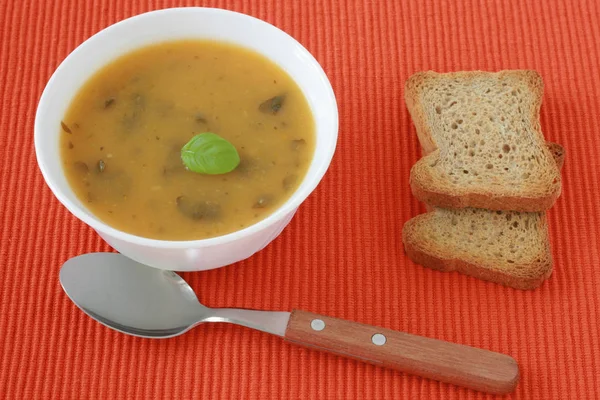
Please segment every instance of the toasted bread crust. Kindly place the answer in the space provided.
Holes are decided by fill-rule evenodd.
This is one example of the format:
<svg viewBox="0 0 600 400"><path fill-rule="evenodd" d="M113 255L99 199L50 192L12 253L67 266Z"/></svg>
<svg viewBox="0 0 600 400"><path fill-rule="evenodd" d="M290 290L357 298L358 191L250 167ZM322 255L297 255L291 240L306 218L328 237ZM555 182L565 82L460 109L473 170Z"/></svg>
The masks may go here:
<svg viewBox="0 0 600 400"><path fill-rule="evenodd" d="M559 170L563 170L562 169L564 165L565 157L565 150L563 146L557 143L551 142L546 142L548 149L551 153L553 156Z"/></svg>
<svg viewBox="0 0 600 400"><path fill-rule="evenodd" d="M405 252L412 261L425 267L444 272L455 271L476 278L500 284L517 289L526 290L534 289L540 286L542 282L551 276L553 268L549 239L544 242L545 254L539 254L539 261L529 264L515 264L513 270L505 270L494 268L494 261L490 260L488 265L484 265L467 261L454 257L450 252L425 238L416 234L415 227L419 224L427 224L428 220L435 211L419 215L406 222L402 234ZM530 271L532 275L525 277L510 272L519 271Z"/></svg>
<svg viewBox="0 0 600 400"><path fill-rule="evenodd" d="M478 208L483 208L491 210L499 210L533 212L541 212L550 209L554 204L561 193L560 191L550 193L546 196L542 197L529 197L502 195L500 196L490 191L475 192L467 193L460 193L447 187L441 187L430 184L426 179L421 178L420 174L415 172L422 168L422 164L428 163L430 158L433 159L438 158L435 152L418 161L411 169L409 182L413 195L418 199L424 203L438 207L447 208L465 208L469 207Z"/></svg>
<svg viewBox="0 0 600 400"><path fill-rule="evenodd" d="M560 192L554 193L545 197L530 197L498 196L491 192L457 194L444 188L427 188L423 186L423 181L415 178L412 171L419 166L416 163L411 170L411 174L409 181L413 195L418 199L427 204L443 208L465 208L469 207L493 210L506 210L530 212L541 212L551 208L560 194Z"/></svg>
<svg viewBox="0 0 600 400"><path fill-rule="evenodd" d="M564 147L559 144L551 142L545 142L548 148L552 154L559 170L563 168L564 164L565 156L565 152ZM425 202L426 211L432 211L435 207ZM424 148L422 153L426 154Z"/></svg>

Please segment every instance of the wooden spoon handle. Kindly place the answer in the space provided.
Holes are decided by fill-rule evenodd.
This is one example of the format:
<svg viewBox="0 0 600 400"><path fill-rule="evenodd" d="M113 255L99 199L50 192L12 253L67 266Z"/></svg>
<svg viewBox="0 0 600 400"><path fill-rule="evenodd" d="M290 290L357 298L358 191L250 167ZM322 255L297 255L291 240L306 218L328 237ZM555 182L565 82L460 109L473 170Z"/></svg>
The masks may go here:
<svg viewBox="0 0 600 400"><path fill-rule="evenodd" d="M396 370L489 393L504 394L512 392L518 382L519 370L516 361L510 356L486 350L367 325L324 316L304 311L293 310L285 334L285 339L295 343Z"/></svg>

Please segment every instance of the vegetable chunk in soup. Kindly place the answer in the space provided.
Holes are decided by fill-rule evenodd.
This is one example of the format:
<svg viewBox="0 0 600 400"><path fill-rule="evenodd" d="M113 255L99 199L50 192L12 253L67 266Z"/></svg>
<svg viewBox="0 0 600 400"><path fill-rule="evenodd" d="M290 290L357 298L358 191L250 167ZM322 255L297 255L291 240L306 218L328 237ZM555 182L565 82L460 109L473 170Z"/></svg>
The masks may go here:
<svg viewBox="0 0 600 400"><path fill-rule="evenodd" d="M166 240L193 240L218 236L242 229L268 216L287 200L297 188L305 175L313 156L315 144L314 121L308 104L297 84L277 65L253 51L222 42L187 40L159 44L127 54L100 70L79 90L61 124L61 153L65 173L74 192L93 214L115 228L135 235ZM198 145L198 137L205 139L202 146Z"/></svg>

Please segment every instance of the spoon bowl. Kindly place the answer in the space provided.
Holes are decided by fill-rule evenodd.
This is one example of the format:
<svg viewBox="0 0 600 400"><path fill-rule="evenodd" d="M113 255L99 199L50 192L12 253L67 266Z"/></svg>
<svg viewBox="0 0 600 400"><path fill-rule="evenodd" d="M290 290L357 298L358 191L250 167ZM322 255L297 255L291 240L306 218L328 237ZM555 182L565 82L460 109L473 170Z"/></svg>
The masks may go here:
<svg viewBox="0 0 600 400"><path fill-rule="evenodd" d="M83 255L69 260L64 264L59 276L62 287L74 303L88 315L109 327L122 332L147 337L170 337L182 334L210 315L210 309L200 304L193 290L181 277L174 272L151 268L114 253L100 253Z"/></svg>
<svg viewBox="0 0 600 400"><path fill-rule="evenodd" d="M180 335L202 322L229 322L283 336L289 319L290 312L269 312L249 310L225 309L212 309L201 304L192 288L175 272L149 267L116 253L91 253L72 258L63 264L59 276L62 287L72 301L89 316L108 327L130 335L151 338L167 338Z"/></svg>

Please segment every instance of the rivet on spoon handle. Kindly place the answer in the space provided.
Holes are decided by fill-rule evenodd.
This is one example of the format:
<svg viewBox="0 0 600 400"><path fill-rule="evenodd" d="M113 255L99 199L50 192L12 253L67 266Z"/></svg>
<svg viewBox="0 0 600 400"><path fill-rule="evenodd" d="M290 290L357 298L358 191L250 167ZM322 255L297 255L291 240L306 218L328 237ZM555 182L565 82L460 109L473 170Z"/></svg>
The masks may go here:
<svg viewBox="0 0 600 400"><path fill-rule="evenodd" d="M367 362L372 364L397 370L402 372L461 386L484 392L498 394L506 394L513 391L518 381L519 371L516 361L510 356L486 350L372 326L324 316L304 311L293 310L285 334L285 340Z"/></svg>

